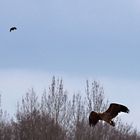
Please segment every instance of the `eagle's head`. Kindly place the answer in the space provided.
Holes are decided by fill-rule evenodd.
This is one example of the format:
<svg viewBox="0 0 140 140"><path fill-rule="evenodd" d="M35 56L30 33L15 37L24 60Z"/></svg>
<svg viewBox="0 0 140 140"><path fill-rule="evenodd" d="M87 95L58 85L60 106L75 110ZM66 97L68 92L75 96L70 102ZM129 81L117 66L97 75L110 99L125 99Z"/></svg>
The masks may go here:
<svg viewBox="0 0 140 140"><path fill-rule="evenodd" d="M89 116L89 125L91 126L95 126L99 120L100 118L101 117L97 114L99 113L97 113L93 111L92 111Z"/></svg>

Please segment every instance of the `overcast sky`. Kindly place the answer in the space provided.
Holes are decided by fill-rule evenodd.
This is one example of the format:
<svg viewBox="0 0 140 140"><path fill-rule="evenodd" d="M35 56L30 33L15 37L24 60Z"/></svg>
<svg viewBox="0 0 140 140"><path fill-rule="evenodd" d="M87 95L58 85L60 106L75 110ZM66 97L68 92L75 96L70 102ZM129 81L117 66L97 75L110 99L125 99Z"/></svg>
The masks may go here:
<svg viewBox="0 0 140 140"><path fill-rule="evenodd" d="M140 98L140 33L140 0L79 0L11 0L1 0L0 7L0 87L0 92L2 95L2 106L9 111L14 110L16 103L32 86L36 91L41 92L50 84L51 79L54 74L57 77L63 77L65 88L73 92L81 90L83 92L85 86L85 82L88 78L91 81L95 80L99 81L104 88L106 97L108 98L110 102L118 102L127 105L130 109L130 115L121 115L122 118L130 123L132 122L140 131L140 124L139 120L140 116L139 108L140 104L139 100ZM17 31L9 32L10 27L17 26Z"/></svg>

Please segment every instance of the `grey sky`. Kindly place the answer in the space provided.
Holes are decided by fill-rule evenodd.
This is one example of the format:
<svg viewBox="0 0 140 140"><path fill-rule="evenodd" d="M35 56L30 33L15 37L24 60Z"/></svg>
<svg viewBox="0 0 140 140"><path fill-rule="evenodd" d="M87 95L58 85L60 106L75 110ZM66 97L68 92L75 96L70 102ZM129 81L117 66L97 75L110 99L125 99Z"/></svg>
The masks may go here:
<svg viewBox="0 0 140 140"><path fill-rule="evenodd" d="M15 99L21 97L26 90L31 87L38 89L44 88L47 81L43 80L44 75L48 74L51 80L51 76L56 74L60 77L64 77L64 82L66 81L68 89L79 90L81 85L84 89L84 84L79 84L79 82L84 83L86 79L99 80L104 87L108 98L114 101L125 103L129 106L134 106L134 112L132 107L132 114L130 123L135 113L136 121L140 116L140 114L135 106L140 105L138 99L140 90L139 86L140 82L140 67L139 63L140 57L140 1L138 0L92 0L11 0L13 1L5 0L1 0L0 9L0 32L1 36L0 39L0 74L2 77L0 83L1 83L0 88L5 101L7 95L12 96L8 100L14 107L15 103ZM9 30L11 26L16 26L18 30L10 33ZM28 82L20 81L23 76ZM12 83L12 75L16 75ZM133 123L140 128L140 124ZM24 83L24 85L19 85L19 82ZM11 83L14 85L11 87Z"/></svg>

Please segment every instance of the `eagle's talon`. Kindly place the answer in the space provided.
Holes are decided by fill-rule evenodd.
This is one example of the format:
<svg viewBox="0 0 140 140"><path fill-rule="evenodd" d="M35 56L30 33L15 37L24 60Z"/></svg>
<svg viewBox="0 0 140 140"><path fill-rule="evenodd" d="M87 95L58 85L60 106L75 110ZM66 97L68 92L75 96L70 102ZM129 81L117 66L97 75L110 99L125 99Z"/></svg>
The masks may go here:
<svg viewBox="0 0 140 140"><path fill-rule="evenodd" d="M115 122L111 121L110 120L110 125L115 126Z"/></svg>

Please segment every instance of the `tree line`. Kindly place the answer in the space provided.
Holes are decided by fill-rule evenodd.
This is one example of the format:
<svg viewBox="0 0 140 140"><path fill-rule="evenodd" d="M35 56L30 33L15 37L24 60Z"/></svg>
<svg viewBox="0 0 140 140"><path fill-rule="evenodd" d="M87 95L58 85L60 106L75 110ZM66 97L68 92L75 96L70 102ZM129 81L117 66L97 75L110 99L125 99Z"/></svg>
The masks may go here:
<svg viewBox="0 0 140 140"><path fill-rule="evenodd" d="M90 84L89 81L86 81L85 91L85 96L83 96L79 93L74 93L72 97L68 97L68 91L64 90L63 79L57 79L53 76L51 84L48 91L44 90L41 96L41 98L37 96L36 92L32 89L22 98L21 102L18 102L15 117L9 118L7 113L0 108L0 140L140 140L140 134L132 125L122 122L118 117L115 121L117 126L113 127L104 122L100 122L93 128L89 126L88 122L88 118L90 111L94 110L98 112L106 110L109 105L107 99L105 99L104 89L98 82L94 81Z"/></svg>

